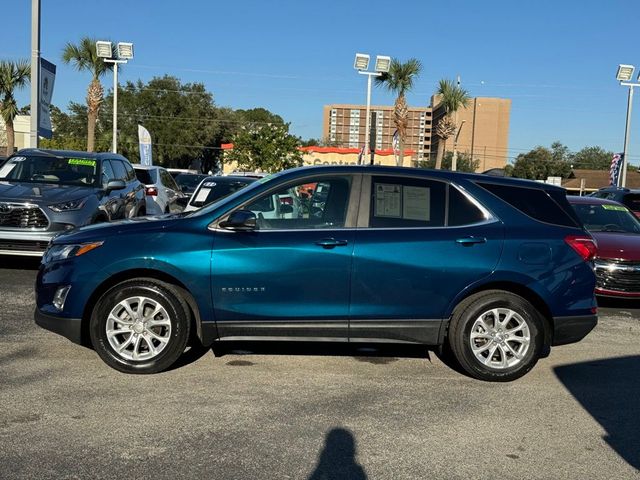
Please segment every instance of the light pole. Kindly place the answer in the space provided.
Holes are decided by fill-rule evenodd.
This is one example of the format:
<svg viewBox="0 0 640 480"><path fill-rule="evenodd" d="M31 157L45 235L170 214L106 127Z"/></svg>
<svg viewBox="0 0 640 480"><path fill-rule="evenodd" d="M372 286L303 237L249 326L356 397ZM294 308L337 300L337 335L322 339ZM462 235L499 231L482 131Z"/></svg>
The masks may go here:
<svg viewBox="0 0 640 480"><path fill-rule="evenodd" d="M354 68L358 71L359 74L367 75L367 94L366 115L365 138L364 149L365 153L369 142L371 93L371 87L372 77L376 77L388 72L390 67L391 58L387 56L376 56L375 71L371 72L368 71L370 57L368 54L356 53L354 64ZM359 163L361 163L361 159L359 159Z"/></svg>
<svg viewBox="0 0 640 480"><path fill-rule="evenodd" d="M40 76L40 26L41 22L40 5L40 0L32 0L31 46L30 94L30 147L35 148L39 148L39 139L38 130L40 103L39 98ZM14 152L8 152L9 155Z"/></svg>
<svg viewBox="0 0 640 480"><path fill-rule="evenodd" d="M103 59L104 62L113 64L114 79L113 86L113 127L112 152L117 154L117 105L118 83L118 65L122 63L126 63L133 58L133 43L118 42L114 53L111 41L97 41L96 46L97 56Z"/></svg>
<svg viewBox="0 0 640 480"><path fill-rule="evenodd" d="M620 64L617 71L616 78L620 83L620 85L629 87L628 95L627 112L626 118L623 155L623 162L621 172L618 181L618 186L622 187L626 187L626 177L627 173L630 127L634 87L640 86L640 83L634 83L630 82L633 76L635 68L633 65L628 65ZM640 74L637 80L640 81Z"/></svg>

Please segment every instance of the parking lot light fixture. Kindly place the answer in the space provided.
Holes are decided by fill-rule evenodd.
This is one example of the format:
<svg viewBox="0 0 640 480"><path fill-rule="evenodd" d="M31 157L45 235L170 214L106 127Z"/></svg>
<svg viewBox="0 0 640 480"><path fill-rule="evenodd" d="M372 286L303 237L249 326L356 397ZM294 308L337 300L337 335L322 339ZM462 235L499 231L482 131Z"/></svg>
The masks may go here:
<svg viewBox="0 0 640 480"><path fill-rule="evenodd" d="M354 68L357 69L359 74L368 75L367 86L366 121L364 152L369 146L370 124L371 90L372 77L377 77L389 71L391 60L391 58L387 56L376 56L375 71L372 72L368 71L370 57L368 54L356 53L354 64ZM362 162L362 156L360 156L358 164Z"/></svg>
<svg viewBox="0 0 640 480"><path fill-rule="evenodd" d="M126 63L133 58L133 44L126 42L119 42L116 46L115 52L116 54L115 59L113 54L112 43L108 41L97 41L96 46L97 56L103 59L104 62L113 64L114 79L113 86L113 121L112 152L117 154L117 104L118 82L118 65L122 63Z"/></svg>
<svg viewBox="0 0 640 480"><path fill-rule="evenodd" d="M620 64L617 71L616 78L619 81L629 81L632 79L635 68L633 65Z"/></svg>
<svg viewBox="0 0 640 480"><path fill-rule="evenodd" d="M621 172L618 179L618 186L622 187L626 187L626 180L628 163L630 127L633 99L634 87L640 87L640 74L636 83L631 82L635 69L634 65L620 64L617 71L616 78L620 83L620 85L629 87L628 94L627 112L625 126L623 157Z"/></svg>

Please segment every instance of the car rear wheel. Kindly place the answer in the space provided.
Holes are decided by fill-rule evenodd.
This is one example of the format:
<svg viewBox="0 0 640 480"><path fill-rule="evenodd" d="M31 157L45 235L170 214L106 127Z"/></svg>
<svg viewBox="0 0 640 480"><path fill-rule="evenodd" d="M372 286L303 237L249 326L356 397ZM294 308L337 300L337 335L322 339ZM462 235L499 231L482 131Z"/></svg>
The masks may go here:
<svg viewBox="0 0 640 480"><path fill-rule="evenodd" d="M169 368L184 352L189 338L190 323L189 310L179 291L169 284L153 279L141 278L126 281L111 288L99 300L93 312L90 323L90 334L93 345L100 357L111 367L126 373L155 373Z"/></svg>
<svg viewBox="0 0 640 480"><path fill-rule="evenodd" d="M524 298L509 292L497 290L491 290L474 295L466 299L454 311L449 329L448 341L452 352L462 368L470 375L481 380L494 381L512 381L524 375L534 367L541 355L543 344L543 326L539 312Z"/></svg>

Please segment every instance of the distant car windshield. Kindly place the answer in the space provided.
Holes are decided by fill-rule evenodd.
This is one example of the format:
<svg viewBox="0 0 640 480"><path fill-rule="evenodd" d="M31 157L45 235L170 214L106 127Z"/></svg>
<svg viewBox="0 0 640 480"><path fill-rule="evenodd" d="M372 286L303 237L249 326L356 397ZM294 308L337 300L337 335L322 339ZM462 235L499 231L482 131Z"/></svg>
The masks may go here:
<svg viewBox="0 0 640 480"><path fill-rule="evenodd" d="M609 232L632 233L640 233L640 221L625 207L621 205L609 204L574 204L573 207L581 220L587 229L592 232Z"/></svg>
<svg viewBox="0 0 640 480"><path fill-rule="evenodd" d="M192 174L185 174L183 173L176 176L175 179L177 183L183 191L193 191L199 184L203 179L207 177L206 175Z"/></svg>
<svg viewBox="0 0 640 480"><path fill-rule="evenodd" d="M237 178L233 179L222 177L220 179L210 180L203 182L200 188L194 194L192 198L191 205L198 208L208 205L221 199L235 192L258 180L254 178Z"/></svg>
<svg viewBox="0 0 640 480"><path fill-rule="evenodd" d="M94 159L75 157L31 156L15 156L8 159L0 168L0 180L42 183L51 183L64 185L95 186L98 180L99 162Z"/></svg>

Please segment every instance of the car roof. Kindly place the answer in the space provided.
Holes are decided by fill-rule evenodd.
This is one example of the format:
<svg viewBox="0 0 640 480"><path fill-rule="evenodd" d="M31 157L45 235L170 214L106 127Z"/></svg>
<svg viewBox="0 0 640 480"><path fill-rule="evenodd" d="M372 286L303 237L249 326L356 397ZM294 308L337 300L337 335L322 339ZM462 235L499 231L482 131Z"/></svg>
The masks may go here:
<svg viewBox="0 0 640 480"><path fill-rule="evenodd" d="M386 166L376 165L323 165L321 166L308 166L300 167L284 171L276 174L283 177L300 177L302 173L311 174L319 173L320 174L331 173L342 174L357 173L379 175L398 175L421 176L436 178L440 178L444 180L454 180L459 179L477 182L516 186L548 190L555 190L561 192L566 192L565 188L537 181L510 177L499 177L475 173L457 172L446 170L427 169L423 168Z"/></svg>
<svg viewBox="0 0 640 480"><path fill-rule="evenodd" d="M127 158L119 154L108 152L92 152L69 150L39 149L41 148L26 148L18 151L13 155L31 156L31 155L58 157L75 157L79 158L100 160L116 158L130 162Z"/></svg>
<svg viewBox="0 0 640 480"><path fill-rule="evenodd" d="M131 165L135 168L133 169L144 170L149 170L160 169L164 169L164 167L153 165L145 165L137 164L133 164Z"/></svg>
<svg viewBox="0 0 640 480"><path fill-rule="evenodd" d="M621 205L621 203L613 200L595 197L585 196L567 196L568 201L572 204L603 205Z"/></svg>

